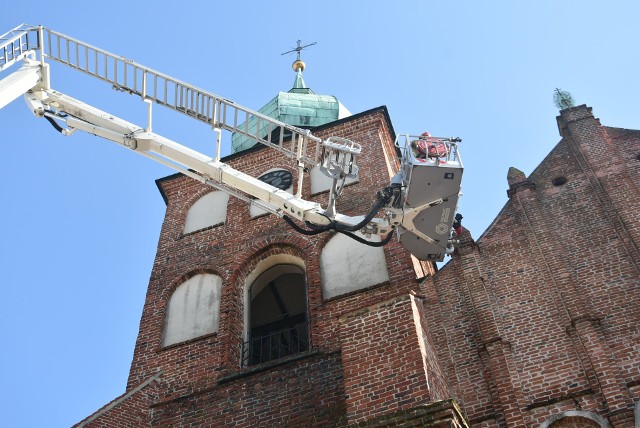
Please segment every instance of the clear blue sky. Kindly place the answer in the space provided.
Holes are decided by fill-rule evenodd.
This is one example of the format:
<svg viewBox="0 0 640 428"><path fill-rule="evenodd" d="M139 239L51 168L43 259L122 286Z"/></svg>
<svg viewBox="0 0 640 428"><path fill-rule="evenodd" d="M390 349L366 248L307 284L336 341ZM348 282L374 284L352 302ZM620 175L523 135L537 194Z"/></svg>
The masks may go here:
<svg viewBox="0 0 640 428"><path fill-rule="evenodd" d="M478 239L506 201L506 173L511 165L529 174L559 140L552 97L556 87L570 91L578 104L588 104L606 126L640 128L640 96L637 22L640 17L638 1L517 1L476 2L387 1L259 2L182 1L151 6L144 2L115 0L108 2L25 2L1 9L0 34L22 23L41 24L173 76L257 110L279 92L289 90L295 77L290 67L295 56L280 56L300 39L318 44L304 52L306 84L317 93L335 95L353 114L386 104L396 132L462 136L461 152L466 167L460 209L473 236ZM124 391L165 207L154 181L173 171L93 136L61 137L46 121L32 117L20 99L0 110L2 163L0 224L2 309L0 313L0 427L67 427L85 417ZM146 106L136 98L112 91L108 86L54 65L52 87L143 125ZM154 130L184 144L212 153L213 135L204 125L157 110Z"/></svg>

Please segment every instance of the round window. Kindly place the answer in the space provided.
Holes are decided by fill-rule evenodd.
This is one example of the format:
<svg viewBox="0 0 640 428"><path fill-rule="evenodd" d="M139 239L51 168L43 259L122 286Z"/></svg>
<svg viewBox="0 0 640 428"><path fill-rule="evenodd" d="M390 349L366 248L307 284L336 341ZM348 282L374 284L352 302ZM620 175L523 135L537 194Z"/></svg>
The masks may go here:
<svg viewBox="0 0 640 428"><path fill-rule="evenodd" d="M284 190L288 189L292 184L292 175L290 171L284 170L275 170L262 175L258 179L279 189Z"/></svg>

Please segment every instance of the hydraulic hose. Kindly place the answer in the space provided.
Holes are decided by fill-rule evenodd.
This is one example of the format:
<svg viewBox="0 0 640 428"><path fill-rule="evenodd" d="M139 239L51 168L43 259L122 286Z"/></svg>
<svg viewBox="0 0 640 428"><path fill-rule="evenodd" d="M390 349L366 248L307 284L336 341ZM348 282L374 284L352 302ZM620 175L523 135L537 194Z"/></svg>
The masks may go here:
<svg viewBox="0 0 640 428"><path fill-rule="evenodd" d="M343 234L363 244L375 247L381 247L387 244L391 239L394 233L389 233L384 239L379 242L371 242L352 233L358 231L367 225L373 218L381 208L388 204L393 195L393 189L389 186L378 192L377 197L377 202L364 219L357 224L352 226L345 226L332 221L329 224L320 226L309 222L304 223L311 229L304 229L297 224L289 217L284 214L283 219L296 231L307 236L312 236L333 230Z"/></svg>
<svg viewBox="0 0 640 428"><path fill-rule="evenodd" d="M377 196L378 200L374 206L363 220L357 224L353 226L347 226L336 224L335 229L340 232L351 232L358 231L368 224L379 211L383 207L388 204L391 198L393 193L391 187L389 186L378 192Z"/></svg>
<svg viewBox="0 0 640 428"><path fill-rule="evenodd" d="M291 218L285 215L282 218L295 230L300 233L309 236L316 235L324 232L327 230L309 230L302 228L295 223Z"/></svg>
<svg viewBox="0 0 640 428"><path fill-rule="evenodd" d="M58 132L63 133L64 129L52 118L48 116L45 115L44 117Z"/></svg>
<svg viewBox="0 0 640 428"><path fill-rule="evenodd" d="M364 219L357 224L352 226L348 226L339 224L334 221L327 225L320 226L307 222L306 225L310 228L317 231L324 231L335 230L339 232L354 232L358 231L367 225L379 211L383 207L390 201L393 195L393 190L391 186L385 188L377 193L377 202L365 217Z"/></svg>
<svg viewBox="0 0 640 428"><path fill-rule="evenodd" d="M381 247L389 243L391 239L393 236L393 232L388 233L386 237L382 240L379 242L375 242L369 241L358 236L352 233L344 231L340 231L340 233L344 234L357 241L363 244L373 247Z"/></svg>

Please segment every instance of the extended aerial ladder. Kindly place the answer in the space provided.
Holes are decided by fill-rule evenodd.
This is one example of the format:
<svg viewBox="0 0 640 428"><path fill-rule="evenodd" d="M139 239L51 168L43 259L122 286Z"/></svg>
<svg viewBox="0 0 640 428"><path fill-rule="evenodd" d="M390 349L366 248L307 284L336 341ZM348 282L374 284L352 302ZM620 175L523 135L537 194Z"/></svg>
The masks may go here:
<svg viewBox="0 0 640 428"><path fill-rule="evenodd" d="M292 126L241 106L231 101L134 62L44 27L22 24L0 37L0 75L14 65L22 64L20 68L0 80L0 109L23 94L34 116L46 118L62 135L71 135L78 130L110 140L208 185L221 190L283 218L297 231L310 235L334 230L371 245L385 245L398 232L399 241L418 259L440 261L455 248L451 228L457 206L463 168L458 148L459 139L401 135L395 143L402 152L402 166L390 185L378 193L378 202L364 218L347 216L336 212L336 203L346 179L358 177L356 158L361 152L360 144L336 136L322 141L308 130ZM52 60L111 84L114 89L139 96L148 106L147 126L141 127L52 89L50 82L50 64L45 60ZM240 134L278 151L296 162L298 180L295 194L291 194L232 168L221 160L222 130ZM152 104L158 104L209 125L216 134L215 155L211 157L154 133L152 129ZM317 166L333 180L327 208L302 198L304 170ZM416 141L444 148L435 157L415 150ZM357 231L367 236L376 235L382 239L378 244L365 239ZM298 225L294 220L304 222L305 227Z"/></svg>

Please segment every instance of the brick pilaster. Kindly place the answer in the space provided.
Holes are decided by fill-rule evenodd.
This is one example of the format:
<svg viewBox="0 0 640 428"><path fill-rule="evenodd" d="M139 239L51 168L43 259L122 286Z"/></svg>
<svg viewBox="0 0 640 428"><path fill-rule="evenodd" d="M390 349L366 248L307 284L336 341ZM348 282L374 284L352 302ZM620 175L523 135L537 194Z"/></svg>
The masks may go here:
<svg viewBox="0 0 640 428"><path fill-rule="evenodd" d="M482 270L481 255L477 245L465 230L462 242L459 248L458 266L461 283L471 302L480 341L478 351L486 365L487 381L489 385L496 384L493 393L496 407L500 408L508 426L526 426L523 413L524 403L516 368L511 353L510 344L502 334L495 307L487 292L487 285Z"/></svg>
<svg viewBox="0 0 640 428"><path fill-rule="evenodd" d="M385 301L340 317L340 330L344 383L348 423L353 424L379 417L387 413L410 409L433 400L417 338L410 296L405 295Z"/></svg>

